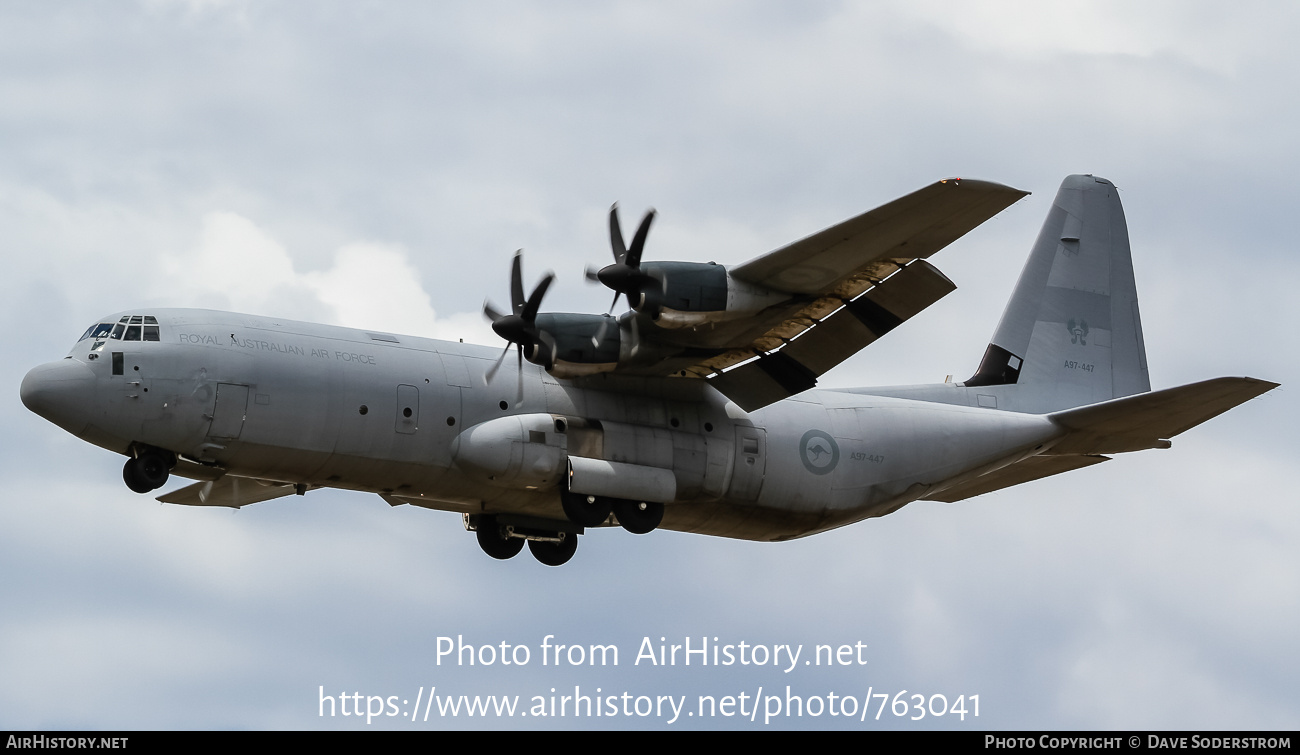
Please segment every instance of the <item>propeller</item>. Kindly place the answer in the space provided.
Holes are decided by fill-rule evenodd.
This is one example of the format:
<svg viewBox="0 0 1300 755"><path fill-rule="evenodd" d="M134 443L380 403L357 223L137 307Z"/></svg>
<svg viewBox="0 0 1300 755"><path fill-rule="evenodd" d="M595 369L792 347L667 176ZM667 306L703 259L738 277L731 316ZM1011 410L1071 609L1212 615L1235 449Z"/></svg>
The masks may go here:
<svg viewBox="0 0 1300 755"><path fill-rule="evenodd" d="M511 313L504 314L496 310L489 301L484 303L484 314L491 322L493 331L509 342L504 351L485 376L486 381L491 381L500 367L512 344L517 348L520 371L519 402L522 402L522 363L527 348L529 361L548 366L555 353L555 341L549 334L536 328L535 321L541 302L555 277L553 273L548 272L537 285L527 299L524 299L522 277L522 249L514 255L511 277Z"/></svg>
<svg viewBox="0 0 1300 755"><path fill-rule="evenodd" d="M588 266L586 273L587 280L600 283L615 292L608 312L612 313L620 295L625 297L629 307L634 309L639 302L633 299L647 286L657 284L657 279L642 271L640 265L645 242L656 213L653 209L647 211L635 233L630 248L625 243L619 219L618 204L611 206L609 219L610 237L614 263L598 270ZM608 321L606 320L592 339L593 347L603 339Z"/></svg>
<svg viewBox="0 0 1300 755"><path fill-rule="evenodd" d="M637 303L633 298L648 284L656 282L654 278L641 270L640 264L647 234L657 212L652 209L645 214L634 236L630 247L626 246L620 226L617 203L610 209L610 234L614 263L598 270L589 267L585 275L590 281L598 282L616 292L610 307L611 313L620 294L625 296L629 306L635 308Z"/></svg>

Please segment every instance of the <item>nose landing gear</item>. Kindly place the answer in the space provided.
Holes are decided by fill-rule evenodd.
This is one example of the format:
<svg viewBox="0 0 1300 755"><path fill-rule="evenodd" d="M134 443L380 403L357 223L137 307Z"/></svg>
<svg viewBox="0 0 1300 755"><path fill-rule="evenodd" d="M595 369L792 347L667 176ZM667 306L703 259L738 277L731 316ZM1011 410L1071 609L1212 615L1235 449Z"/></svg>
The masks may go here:
<svg viewBox="0 0 1300 755"><path fill-rule="evenodd" d="M155 448L144 448L136 451L136 455L126 461L123 470L123 479L129 489L140 494L148 493L165 485L169 477L169 470L175 463L173 458L165 452Z"/></svg>

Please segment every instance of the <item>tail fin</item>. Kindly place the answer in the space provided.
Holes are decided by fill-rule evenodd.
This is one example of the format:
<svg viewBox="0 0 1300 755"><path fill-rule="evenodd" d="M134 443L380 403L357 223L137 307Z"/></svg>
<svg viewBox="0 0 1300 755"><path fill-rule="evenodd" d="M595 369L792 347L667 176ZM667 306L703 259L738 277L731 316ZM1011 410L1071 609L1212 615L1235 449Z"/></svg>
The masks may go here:
<svg viewBox="0 0 1300 755"><path fill-rule="evenodd" d="M1005 399L1000 406L1022 412L1046 413L1149 391L1150 386L1125 216L1114 184L1087 174L1066 177L1055 199L1022 274L976 374L964 384L969 387L988 387ZM1014 391L994 387L1016 385Z"/></svg>

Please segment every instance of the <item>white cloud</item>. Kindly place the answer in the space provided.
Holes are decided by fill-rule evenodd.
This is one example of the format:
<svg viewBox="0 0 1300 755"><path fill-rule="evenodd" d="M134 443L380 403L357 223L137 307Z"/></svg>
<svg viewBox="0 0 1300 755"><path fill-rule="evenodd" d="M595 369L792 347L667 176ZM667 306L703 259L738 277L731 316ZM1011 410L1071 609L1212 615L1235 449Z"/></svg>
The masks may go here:
<svg viewBox="0 0 1300 755"><path fill-rule="evenodd" d="M346 244L336 251L331 266L323 270L299 271L288 249L248 218L229 211L209 212L203 219L197 242L188 252L163 255L153 285L155 299L177 305L224 309L313 321L322 321L342 326L491 344L497 339L479 313L455 313L440 319L404 247L363 240Z"/></svg>

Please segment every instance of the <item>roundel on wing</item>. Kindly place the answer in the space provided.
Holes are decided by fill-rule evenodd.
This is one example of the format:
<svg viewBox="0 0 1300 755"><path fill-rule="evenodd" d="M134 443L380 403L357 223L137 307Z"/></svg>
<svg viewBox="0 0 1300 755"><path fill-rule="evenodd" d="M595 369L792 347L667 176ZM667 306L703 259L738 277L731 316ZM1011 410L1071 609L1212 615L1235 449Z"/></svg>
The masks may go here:
<svg viewBox="0 0 1300 755"><path fill-rule="evenodd" d="M814 429L804 433L800 443L800 451L802 462L806 469L814 474L823 475L830 473L837 465L840 458L840 451L836 442L829 434L823 431Z"/></svg>

